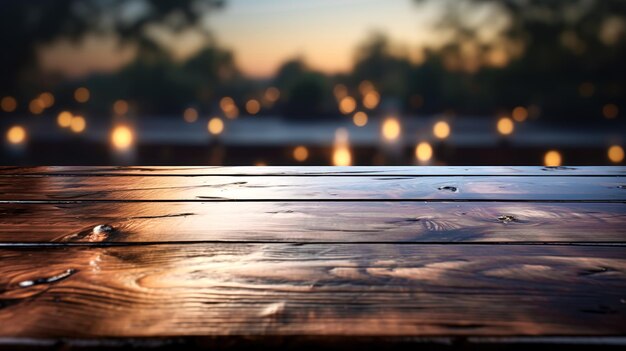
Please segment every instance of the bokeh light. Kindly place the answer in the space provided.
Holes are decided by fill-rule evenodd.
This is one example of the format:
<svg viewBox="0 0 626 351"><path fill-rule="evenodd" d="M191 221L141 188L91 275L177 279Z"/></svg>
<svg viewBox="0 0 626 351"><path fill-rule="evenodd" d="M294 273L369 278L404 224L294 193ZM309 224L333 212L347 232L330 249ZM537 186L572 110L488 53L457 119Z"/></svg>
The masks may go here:
<svg viewBox="0 0 626 351"><path fill-rule="evenodd" d="M367 108L368 109L373 109L377 107L380 101L380 96L377 92L373 91L369 91L371 92L366 93L363 99L363 106Z"/></svg>
<svg viewBox="0 0 626 351"><path fill-rule="evenodd" d="M339 107L340 112L343 114L348 114L353 112L356 108L356 102L354 98L349 96L346 96L340 100Z"/></svg>
<svg viewBox="0 0 626 351"><path fill-rule="evenodd" d="M602 111L603 114L605 118L609 119L613 119L617 117L619 113L619 108L614 104L607 104L603 106Z"/></svg>
<svg viewBox="0 0 626 351"><path fill-rule="evenodd" d="M513 119L518 122L524 122L528 117L528 111L525 107L519 106L518 106L513 109L512 114Z"/></svg>
<svg viewBox="0 0 626 351"><path fill-rule="evenodd" d="M497 125L497 129L500 134L505 136L508 135L512 134L514 130L514 124L512 120L507 117L503 117L498 120Z"/></svg>
<svg viewBox="0 0 626 351"><path fill-rule="evenodd" d="M375 90L373 83L372 82L368 80L365 80L361 82L358 87L359 92L362 96L366 96L367 94Z"/></svg>
<svg viewBox="0 0 626 351"><path fill-rule="evenodd" d="M446 139L450 134L450 127L448 123L444 121L438 121L433 127L433 134L436 138L441 139Z"/></svg>
<svg viewBox="0 0 626 351"><path fill-rule="evenodd" d="M350 166L352 163L352 158L351 153L348 147L346 146L336 146L333 151L332 164L335 166Z"/></svg>
<svg viewBox="0 0 626 351"><path fill-rule="evenodd" d="M301 162L303 162L307 160L309 156L309 152L308 149L304 146L301 145L294 148L293 153L293 157L296 161Z"/></svg>
<svg viewBox="0 0 626 351"><path fill-rule="evenodd" d="M6 134L7 141L12 144L14 144L14 145L23 143L26 139L27 134L25 128L19 125L15 125L10 128L9 129Z"/></svg>
<svg viewBox="0 0 626 351"><path fill-rule="evenodd" d="M222 133L224 129L224 122L218 117L214 117L209 120L207 127L208 131L213 135L218 135Z"/></svg>
<svg viewBox="0 0 626 351"><path fill-rule="evenodd" d="M74 116L71 118L70 125L70 130L75 133L80 133L84 131L86 127L86 121L84 117L80 116Z"/></svg>
<svg viewBox="0 0 626 351"><path fill-rule="evenodd" d="M127 126L123 125L119 125L114 128L111 134L111 143L115 149L120 150L127 150L132 146L134 138L132 130Z"/></svg>
<svg viewBox="0 0 626 351"><path fill-rule="evenodd" d="M15 98L11 96L4 96L0 101L0 105L1 109L5 112L12 112L16 110L17 106L17 102Z"/></svg>
<svg viewBox="0 0 626 351"><path fill-rule="evenodd" d="M337 101L338 100L339 101L344 98L347 97L348 93L348 91L347 87L343 84L336 84L333 89L333 93Z"/></svg>
<svg viewBox="0 0 626 351"><path fill-rule="evenodd" d="M87 88L83 87L79 87L81 88L76 89L74 93L74 98L77 102L82 103L89 101L90 97L90 92Z"/></svg>
<svg viewBox="0 0 626 351"><path fill-rule="evenodd" d="M248 114L252 115L256 115L260 110L261 106L258 100L255 99L251 99L247 101L245 107Z"/></svg>
<svg viewBox="0 0 626 351"><path fill-rule="evenodd" d="M37 115L41 114L44 110L45 109L45 105L43 101L41 99L37 98L32 100L31 100L29 104L29 111L33 114Z"/></svg>
<svg viewBox="0 0 626 351"><path fill-rule="evenodd" d="M43 103L44 107L44 108L48 108L54 105L55 101L54 95L49 92L43 92L45 93L40 94L38 98Z"/></svg>
<svg viewBox="0 0 626 351"><path fill-rule="evenodd" d="M607 152L608 157L611 162L614 163L621 163L624 159L625 155L624 150L620 145L613 145L611 146L610 146Z"/></svg>
<svg viewBox="0 0 626 351"><path fill-rule="evenodd" d="M280 91L278 88L274 87L270 87L265 90L264 99L269 102L272 103L277 102L280 97Z"/></svg>
<svg viewBox="0 0 626 351"><path fill-rule="evenodd" d="M366 113L361 111L357 112L353 115L353 122L356 126L361 127L365 126L366 125L368 121L368 117Z"/></svg>
<svg viewBox="0 0 626 351"><path fill-rule="evenodd" d="M425 162L430 161L433 155L433 150L431 145L427 142L420 142L415 148L415 156L418 161L423 162Z"/></svg>
<svg viewBox="0 0 626 351"><path fill-rule="evenodd" d="M65 128L69 127L70 126L73 115L71 112L67 111L63 111L58 114L57 119L57 123L60 127Z"/></svg>
<svg viewBox="0 0 626 351"><path fill-rule="evenodd" d="M384 120L382 125L381 132L384 139L388 141L394 141L398 139L401 133L401 128L400 123L398 119L393 117L389 117Z"/></svg>
<svg viewBox="0 0 626 351"><path fill-rule="evenodd" d="M192 107L185 109L183 113L183 119L188 123L193 123L197 121L199 114L198 116L198 111L194 108L190 108Z"/></svg>
<svg viewBox="0 0 626 351"><path fill-rule="evenodd" d="M544 156L544 165L550 167L557 167L562 165L562 157L560 153L558 151L554 150L549 150L551 151L546 152Z"/></svg>
<svg viewBox="0 0 626 351"><path fill-rule="evenodd" d="M113 105L113 110L114 114L118 116L122 116L128 113L129 106L127 101L120 99L121 100L116 100Z"/></svg>

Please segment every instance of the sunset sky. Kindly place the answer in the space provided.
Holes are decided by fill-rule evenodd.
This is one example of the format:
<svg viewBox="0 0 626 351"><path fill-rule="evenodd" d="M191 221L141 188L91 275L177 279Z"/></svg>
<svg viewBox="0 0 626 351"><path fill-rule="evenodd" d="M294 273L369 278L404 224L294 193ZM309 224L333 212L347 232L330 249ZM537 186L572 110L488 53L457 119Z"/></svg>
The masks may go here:
<svg viewBox="0 0 626 351"><path fill-rule="evenodd" d="M375 32L384 33L398 47L411 57L418 58L422 45L434 45L441 40L440 35L432 31L433 24L447 0L435 1L420 5L411 0L318 0L314 1L270 0L263 1L251 0L228 0L224 8L207 16L204 22L213 34L219 45L233 51L238 65L246 75L262 78L272 76L281 64L290 58L301 57L313 68L329 73L348 71L353 63L356 48ZM119 49L114 38L103 39L91 37L85 40L81 47L65 41L42 49L40 57L44 69L51 71L60 71L70 76L82 76L97 71L113 71L134 58L133 47ZM156 34L175 55L182 59L195 53L204 43L202 36L192 32L176 36L156 31Z"/></svg>

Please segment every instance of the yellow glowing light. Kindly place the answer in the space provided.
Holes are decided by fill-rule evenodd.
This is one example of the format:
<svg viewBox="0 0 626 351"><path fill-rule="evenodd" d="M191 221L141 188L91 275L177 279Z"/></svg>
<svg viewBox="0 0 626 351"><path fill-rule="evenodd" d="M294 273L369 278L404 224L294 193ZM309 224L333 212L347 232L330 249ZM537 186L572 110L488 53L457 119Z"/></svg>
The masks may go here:
<svg viewBox="0 0 626 351"><path fill-rule="evenodd" d="M250 99L252 100L247 101L245 106L246 110L249 114L253 115L257 114L260 110L261 106L258 100L254 99Z"/></svg>
<svg viewBox="0 0 626 351"><path fill-rule="evenodd" d="M341 113L346 114L352 113L356 108L356 103L355 99L349 96L345 96L347 97L342 98L339 104L339 109Z"/></svg>
<svg viewBox="0 0 626 351"><path fill-rule="evenodd" d="M579 93L581 97L589 98L593 95L595 91L595 87L593 83L589 82L584 82L586 83L582 83L579 87Z"/></svg>
<svg viewBox="0 0 626 351"><path fill-rule="evenodd" d="M418 160L422 162L426 162L430 160L432 158L433 152L432 146L427 142L421 142L416 146L415 151L415 156Z"/></svg>
<svg viewBox="0 0 626 351"><path fill-rule="evenodd" d="M81 116L75 116L71 119L70 124L70 130L75 133L80 133L85 130L86 126L86 120Z"/></svg>
<svg viewBox="0 0 626 351"><path fill-rule="evenodd" d="M116 100L113 105L113 110L115 114L119 116L124 115L128 112L129 107L127 102L124 100Z"/></svg>
<svg viewBox="0 0 626 351"><path fill-rule="evenodd" d="M198 113L196 109L192 108L188 108L184 110L183 116L184 120L188 123L192 123L198 120Z"/></svg>
<svg viewBox="0 0 626 351"><path fill-rule="evenodd" d="M45 92L41 94L40 94L38 98L40 100L43 102L45 108L48 108L54 105L55 99L53 95L49 92Z"/></svg>
<svg viewBox="0 0 626 351"><path fill-rule="evenodd" d="M0 102L0 106L3 111L6 112L14 112L17 107L17 102L15 98L11 96L4 96Z"/></svg>
<svg viewBox="0 0 626 351"><path fill-rule="evenodd" d="M74 97L77 102L83 103L87 102L90 98L90 92L87 88L83 87L79 87L81 88L76 89L74 93Z"/></svg>
<svg viewBox="0 0 626 351"><path fill-rule="evenodd" d="M377 92L373 91L369 91L371 92L366 93L363 99L363 106L364 106L369 109L373 109L377 107L380 101L380 96Z"/></svg>
<svg viewBox="0 0 626 351"><path fill-rule="evenodd" d="M70 126L73 115L68 111L63 111L58 115L57 120L57 124L61 127L66 128Z"/></svg>
<svg viewBox="0 0 626 351"><path fill-rule="evenodd" d="M352 162L352 158L351 153L348 147L344 146L339 146L334 149L333 153L333 157L332 161L334 166L350 166Z"/></svg>
<svg viewBox="0 0 626 351"><path fill-rule="evenodd" d="M497 129L500 134L505 135L509 135L513 133L514 129L514 124L512 120L507 117L503 117L498 120L497 125Z"/></svg>
<svg viewBox="0 0 626 351"><path fill-rule="evenodd" d="M389 141L393 141L399 138L401 131L401 127L398 119L394 118L388 118L383 122L382 129L382 134L383 138Z"/></svg>
<svg viewBox="0 0 626 351"><path fill-rule="evenodd" d="M522 106L518 106L513 109L512 114L513 119L518 122L522 122L526 120L528 116L528 110Z"/></svg>
<svg viewBox="0 0 626 351"><path fill-rule="evenodd" d="M446 139L450 134L450 127L448 123L444 121L438 121L433 127L433 133L436 138L441 139Z"/></svg>
<svg viewBox="0 0 626 351"><path fill-rule="evenodd" d="M374 90L374 86L372 82L367 80L365 80L360 83L358 88L360 93L364 96L370 92Z"/></svg>
<svg viewBox="0 0 626 351"><path fill-rule="evenodd" d="M16 125L10 128L7 132L6 137L9 143L14 144L20 144L24 142L26 138L26 131L22 126Z"/></svg>
<svg viewBox="0 0 626 351"><path fill-rule="evenodd" d="M111 134L111 142L114 147L119 150L125 150L129 148L133 143L133 139L134 139L132 130L128 126L119 125L121 126L116 126L113 130Z"/></svg>
<svg viewBox="0 0 626 351"><path fill-rule="evenodd" d="M31 113L36 115L40 114L44 111L45 107L45 105L43 101L38 98L30 101L29 105L29 109Z"/></svg>
<svg viewBox="0 0 626 351"><path fill-rule="evenodd" d="M343 99L343 98L347 97L348 91L347 87L345 85L341 84L336 84L333 90L333 93L336 99L339 100Z"/></svg>
<svg viewBox="0 0 626 351"><path fill-rule="evenodd" d="M368 117L366 113L361 111L357 112L353 115L353 122L356 126L361 127L366 125L368 121Z"/></svg>
<svg viewBox="0 0 626 351"><path fill-rule="evenodd" d="M614 163L619 163L623 161L625 156L625 154L624 150L621 146L617 145L614 145L609 148L607 153L608 155L609 160Z"/></svg>
<svg viewBox="0 0 626 351"><path fill-rule="evenodd" d="M605 118L609 119L613 119L617 117L619 113L619 108L614 104L606 104L605 106L604 104L602 111Z"/></svg>
<svg viewBox="0 0 626 351"><path fill-rule="evenodd" d="M280 97L280 92L278 88L274 87L270 87L266 89L264 96L265 100L271 103L273 103L277 101Z"/></svg>
<svg viewBox="0 0 626 351"><path fill-rule="evenodd" d="M218 117L213 117L208 123L208 124L207 128L210 133L214 135L218 135L222 133L224 129L224 122Z"/></svg>
<svg viewBox="0 0 626 351"><path fill-rule="evenodd" d="M303 162L307 160L309 153L308 149L304 146L297 146L293 151L293 156L295 160L299 162Z"/></svg>
<svg viewBox="0 0 626 351"><path fill-rule="evenodd" d="M561 166L562 162L562 158L560 153L558 151L554 150L549 150L544 156L544 165L547 166L554 167Z"/></svg>

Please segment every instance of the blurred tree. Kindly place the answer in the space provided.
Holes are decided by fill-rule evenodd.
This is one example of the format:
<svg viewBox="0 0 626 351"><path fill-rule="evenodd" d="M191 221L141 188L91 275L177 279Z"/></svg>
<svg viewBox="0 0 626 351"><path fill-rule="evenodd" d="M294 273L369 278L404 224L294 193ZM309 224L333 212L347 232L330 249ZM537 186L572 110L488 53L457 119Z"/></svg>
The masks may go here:
<svg viewBox="0 0 626 351"><path fill-rule="evenodd" d="M162 26L172 31L182 31L196 24L207 12L223 6L224 0L179 0L175 1L145 0L30 0L26 1L0 1L0 42L3 47L0 56L0 94L13 94L23 85L37 77L33 72L36 68L36 51L39 46L61 38L68 38L78 40L88 33L114 33L124 42L132 42L139 46L140 52L160 53L152 49L157 47L154 40L146 31L151 26Z"/></svg>
<svg viewBox="0 0 626 351"><path fill-rule="evenodd" d="M310 70L301 59L295 59L286 62L280 67L274 81L274 85L280 89L283 102L281 105L283 113L290 117L303 118L319 117L327 114L331 95L327 77L320 73Z"/></svg>

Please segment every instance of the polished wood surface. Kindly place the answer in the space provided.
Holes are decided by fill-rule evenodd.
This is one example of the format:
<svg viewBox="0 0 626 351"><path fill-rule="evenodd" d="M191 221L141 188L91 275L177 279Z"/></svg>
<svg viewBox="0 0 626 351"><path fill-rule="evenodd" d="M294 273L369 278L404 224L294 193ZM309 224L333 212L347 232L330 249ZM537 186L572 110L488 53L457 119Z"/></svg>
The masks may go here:
<svg viewBox="0 0 626 351"><path fill-rule="evenodd" d="M281 337L297 337L315 341L357 337L412 338L413 342L443 338L453 340L529 338L533 340L593 340L614 345L626 344L626 167L353 167L0 167L0 348L24 345L56 345L63 340L127 340L131 338L154 338L158 343L190 337L219 337L227 341L243 337L264 340Z"/></svg>

